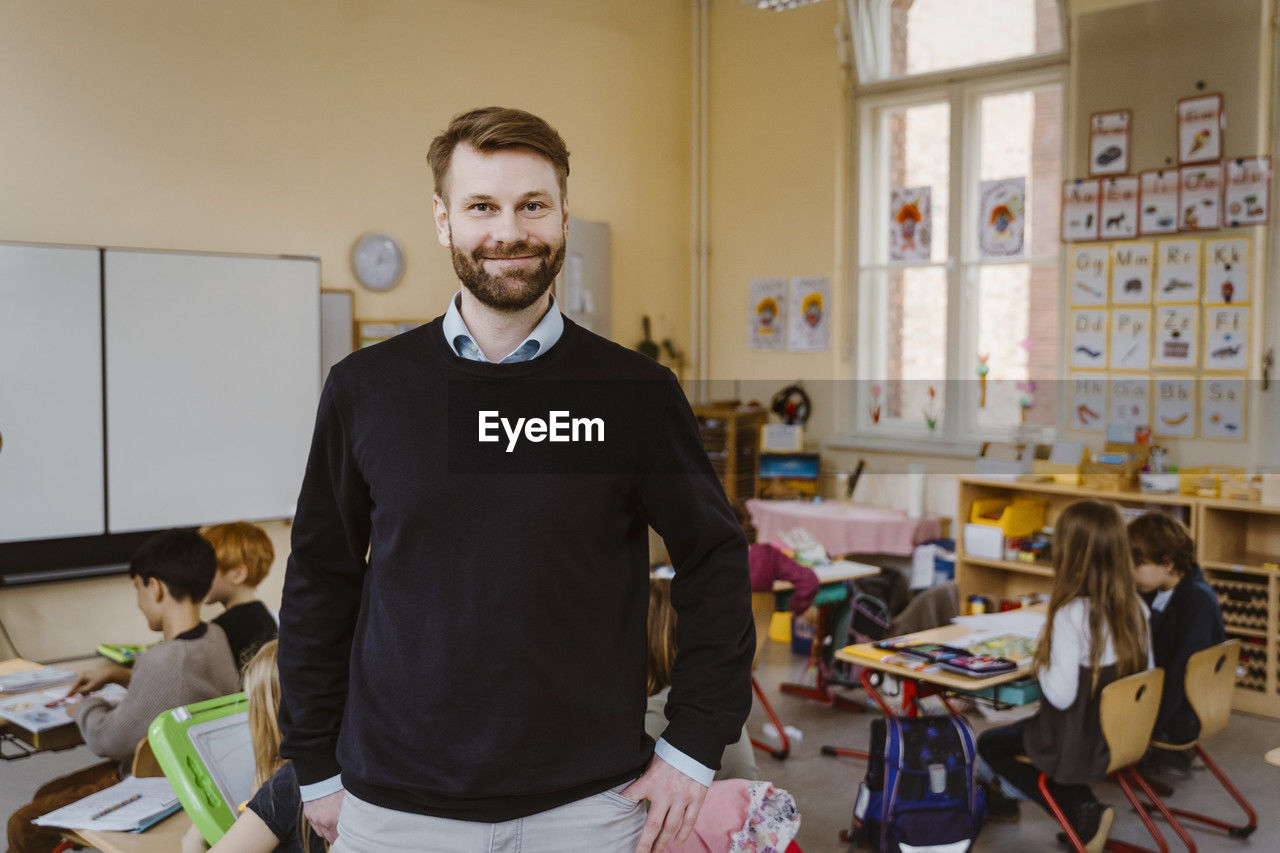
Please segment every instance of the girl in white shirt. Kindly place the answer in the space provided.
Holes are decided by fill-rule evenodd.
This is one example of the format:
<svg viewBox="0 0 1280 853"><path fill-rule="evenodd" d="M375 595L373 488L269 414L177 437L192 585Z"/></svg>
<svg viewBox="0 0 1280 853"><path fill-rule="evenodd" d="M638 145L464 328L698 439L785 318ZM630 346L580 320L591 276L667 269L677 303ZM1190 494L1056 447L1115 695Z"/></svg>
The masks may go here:
<svg viewBox="0 0 1280 853"><path fill-rule="evenodd" d="M1034 659L1043 698L1039 712L1028 720L984 732L979 739L978 752L997 776L1048 810L1037 784L1041 771L1048 775L1048 787L1089 852L1102 850L1115 815L1113 809L1098 801L1088 784L1104 777L1110 756L1099 723L1100 692L1107 683L1151 667L1147 609L1137 594L1125 525L1114 504L1084 499L1064 507L1054 527L1054 586L1043 631ZM1017 805L995 791L989 792L991 819L1017 820Z"/></svg>

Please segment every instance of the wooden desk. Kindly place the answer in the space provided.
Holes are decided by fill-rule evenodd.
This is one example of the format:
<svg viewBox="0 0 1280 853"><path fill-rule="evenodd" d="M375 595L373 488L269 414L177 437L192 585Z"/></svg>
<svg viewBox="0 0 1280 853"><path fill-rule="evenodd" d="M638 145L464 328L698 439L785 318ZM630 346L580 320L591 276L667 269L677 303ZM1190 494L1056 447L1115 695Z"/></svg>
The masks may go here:
<svg viewBox="0 0 1280 853"><path fill-rule="evenodd" d="M976 678L938 668L931 671L921 671L883 660L874 659L870 654L858 654L857 651L880 653L871 642L838 649L835 655L839 660L864 667L863 685L887 713L894 713L866 680L867 672L872 670L893 675L902 681L903 687L901 714L912 717L917 713L916 702L919 685L926 685L936 693L950 690L964 692L980 691L1026 677L1031 673L1027 667L983 678ZM905 639L913 642L947 644L975 633L975 629L966 625L952 624L890 639ZM1048 605L1038 604L1026 609L1027 612L1044 613Z"/></svg>
<svg viewBox="0 0 1280 853"><path fill-rule="evenodd" d="M104 853L173 853L182 849L181 842L184 835L192 825L191 819L182 809L143 832L137 833L83 829L63 831L64 836L70 840L88 847L96 848Z"/></svg>

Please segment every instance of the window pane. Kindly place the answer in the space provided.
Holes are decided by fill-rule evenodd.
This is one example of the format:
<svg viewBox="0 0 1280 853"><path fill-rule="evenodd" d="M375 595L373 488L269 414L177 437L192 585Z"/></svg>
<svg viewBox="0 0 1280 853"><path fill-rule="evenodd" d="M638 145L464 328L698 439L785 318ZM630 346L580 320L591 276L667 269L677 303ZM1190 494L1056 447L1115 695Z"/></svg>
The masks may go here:
<svg viewBox="0 0 1280 853"><path fill-rule="evenodd" d="M977 335L970 376L979 377L979 365L984 355L988 372L984 382L980 377L976 387L976 425L980 428L1018 425L1022 417L1021 401L1030 401L1024 420L1027 424L1053 425L1058 324L1057 319L1057 268L1050 264L999 264L978 268L977 296L971 316Z"/></svg>
<svg viewBox="0 0 1280 853"><path fill-rule="evenodd" d="M979 179L983 181L1019 177L1026 179L1026 213L1023 254L1033 256L1056 255L1059 250L1059 211L1061 188L1061 157L1063 93L1060 84L1041 88L989 95L980 99L980 123Z"/></svg>
<svg viewBox="0 0 1280 853"><path fill-rule="evenodd" d="M950 108L946 102L887 109L880 112L881 131L885 140L887 185L878 204L887 204L886 224L877 243L882 246L902 213L903 204L913 204L924 218L913 229L911 240L918 246L930 245L928 257L920 260L939 262L945 260L947 255L950 140ZM928 187L928 195L916 192L903 192L895 197L895 190L904 190ZM928 214L923 212L923 197L927 198Z"/></svg>
<svg viewBox="0 0 1280 853"><path fill-rule="evenodd" d="M926 414L941 425L945 397L944 380L946 373L947 284L945 272L942 268L902 268L865 273L862 278L863 337L866 347L864 351L863 396L869 412L879 409L879 421L871 426L882 428L888 423L927 429Z"/></svg>
<svg viewBox="0 0 1280 853"><path fill-rule="evenodd" d="M898 77L969 66L1060 50L1062 46L1058 0L894 0L891 10L890 77Z"/></svg>

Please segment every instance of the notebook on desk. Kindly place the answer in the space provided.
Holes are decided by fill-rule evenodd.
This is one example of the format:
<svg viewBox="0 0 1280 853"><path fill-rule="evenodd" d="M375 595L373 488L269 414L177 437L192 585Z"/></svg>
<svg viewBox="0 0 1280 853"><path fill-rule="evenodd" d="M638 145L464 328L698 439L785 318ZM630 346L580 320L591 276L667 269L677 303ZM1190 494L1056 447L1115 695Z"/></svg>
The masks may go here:
<svg viewBox="0 0 1280 853"><path fill-rule="evenodd" d="M180 809L180 800L165 777L129 777L121 782L35 819L34 824L70 829L89 829L105 831L141 832Z"/></svg>

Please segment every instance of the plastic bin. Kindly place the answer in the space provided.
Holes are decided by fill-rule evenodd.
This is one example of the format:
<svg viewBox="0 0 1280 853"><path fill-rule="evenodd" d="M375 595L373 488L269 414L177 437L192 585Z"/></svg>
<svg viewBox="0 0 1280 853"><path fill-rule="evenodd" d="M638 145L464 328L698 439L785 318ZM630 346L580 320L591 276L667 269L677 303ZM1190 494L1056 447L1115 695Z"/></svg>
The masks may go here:
<svg viewBox="0 0 1280 853"><path fill-rule="evenodd" d="M1016 497L1011 500L1002 498L984 499L975 500L972 505L969 523L998 527L1005 538L1015 538L1025 536L1038 531L1045 525L1046 503L1044 499L1023 497Z"/></svg>

